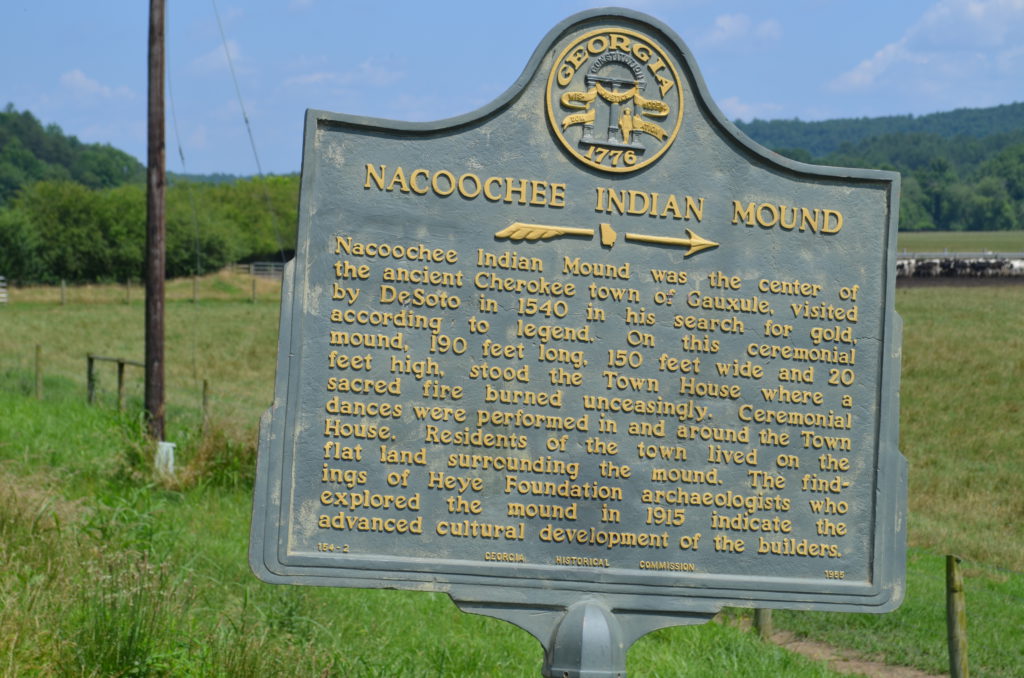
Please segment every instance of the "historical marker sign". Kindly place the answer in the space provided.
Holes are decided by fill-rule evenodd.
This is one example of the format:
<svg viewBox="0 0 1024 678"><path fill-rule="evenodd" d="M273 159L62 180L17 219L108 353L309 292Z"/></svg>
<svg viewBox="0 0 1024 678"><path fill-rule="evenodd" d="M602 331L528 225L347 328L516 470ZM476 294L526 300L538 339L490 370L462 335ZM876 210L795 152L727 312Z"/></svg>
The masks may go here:
<svg viewBox="0 0 1024 678"><path fill-rule="evenodd" d="M579 643L620 648L658 625L703 621L723 605L863 611L889 611L902 599L906 469L897 444L900 329L893 307L899 178L895 173L807 166L772 154L744 137L712 104L687 48L671 30L642 15L623 10L579 14L549 32L518 81L497 101L475 113L436 123L401 123L314 111L307 113L297 254L285 280L275 403L263 420L250 558L255 573L270 582L448 591L464 608L508 619L533 632L550 651L545 671L588 669L566 655L570 637L599 617L608 631Z"/></svg>

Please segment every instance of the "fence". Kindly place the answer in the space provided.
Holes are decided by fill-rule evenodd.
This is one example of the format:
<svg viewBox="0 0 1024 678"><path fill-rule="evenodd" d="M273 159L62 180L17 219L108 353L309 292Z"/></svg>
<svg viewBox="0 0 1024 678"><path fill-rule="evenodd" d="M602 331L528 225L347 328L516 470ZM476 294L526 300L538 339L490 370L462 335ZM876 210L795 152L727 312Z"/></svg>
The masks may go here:
<svg viewBox="0 0 1024 678"><path fill-rule="evenodd" d="M968 643L966 597L962 567L962 559L953 555L945 555L945 561L946 645L950 678L968 678ZM762 640L772 641L774 628L771 609L756 608L753 614L753 628Z"/></svg>
<svg viewBox="0 0 1024 678"><path fill-rule="evenodd" d="M94 403L95 397L96 380L95 373L95 362L100 361L115 362L117 365L117 398L119 411L124 409L124 367L128 365L144 368L146 366L142 362L118 358L112 358L87 354L87 399L90 404Z"/></svg>
<svg viewBox="0 0 1024 678"><path fill-rule="evenodd" d="M230 268L232 272L252 275L269 277L273 276L280 277L283 275L284 267L284 262L252 262L247 264L233 263Z"/></svg>

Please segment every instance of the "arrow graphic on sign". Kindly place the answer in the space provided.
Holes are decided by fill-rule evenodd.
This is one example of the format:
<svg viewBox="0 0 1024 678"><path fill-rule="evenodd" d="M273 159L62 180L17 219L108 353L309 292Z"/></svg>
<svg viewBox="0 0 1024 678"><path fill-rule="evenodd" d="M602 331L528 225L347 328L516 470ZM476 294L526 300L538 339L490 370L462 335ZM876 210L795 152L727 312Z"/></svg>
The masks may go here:
<svg viewBox="0 0 1024 678"><path fill-rule="evenodd" d="M496 233L494 237L505 238L516 241L521 240L532 240L547 239L564 235L575 235L594 236L594 229L589 229L527 223L515 222L508 227Z"/></svg>
<svg viewBox="0 0 1024 678"><path fill-rule="evenodd" d="M687 238L679 238L629 233L625 233L625 240L630 241L645 242L649 243L687 247L689 248L684 256L688 257L703 250L719 246L720 244L703 238L697 235L690 229L686 229Z"/></svg>
<svg viewBox="0 0 1024 678"><path fill-rule="evenodd" d="M596 234L593 229L516 222L494 234L496 238L503 238L515 241L525 240L534 241L568 235L586 236L591 237ZM719 246L719 244L696 235L691 229L686 229L687 238L681 238L630 233L625 233L625 240L630 241L684 247L689 248L684 256L688 257L703 250ZM607 223L600 223L600 241L603 246L610 248L614 246L618 233Z"/></svg>

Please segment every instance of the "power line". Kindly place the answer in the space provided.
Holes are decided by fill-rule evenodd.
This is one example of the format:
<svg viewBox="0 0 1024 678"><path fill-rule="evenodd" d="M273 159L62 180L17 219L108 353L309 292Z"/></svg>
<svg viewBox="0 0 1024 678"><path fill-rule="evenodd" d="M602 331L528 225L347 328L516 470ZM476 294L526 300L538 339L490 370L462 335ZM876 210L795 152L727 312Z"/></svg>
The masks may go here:
<svg viewBox="0 0 1024 678"><path fill-rule="evenodd" d="M230 51L217 6L216 0L211 0L229 69L256 164L259 178L260 176L264 197L277 241L282 262L285 262L283 239L275 216L271 199L265 183L265 178L259 158L249 117L246 110L231 56Z"/></svg>
<svg viewBox="0 0 1024 678"><path fill-rule="evenodd" d="M200 324L198 320L198 313L199 297L197 288L198 278L202 273L201 264L200 227L195 199L190 181L185 180L184 183L191 209L194 228L194 243L195 265L193 276L193 312L192 335L192 357L193 379L198 379L197 351L197 335ZM187 174L187 166L177 120L173 93L172 80L168 71L167 80L173 130L183 174Z"/></svg>

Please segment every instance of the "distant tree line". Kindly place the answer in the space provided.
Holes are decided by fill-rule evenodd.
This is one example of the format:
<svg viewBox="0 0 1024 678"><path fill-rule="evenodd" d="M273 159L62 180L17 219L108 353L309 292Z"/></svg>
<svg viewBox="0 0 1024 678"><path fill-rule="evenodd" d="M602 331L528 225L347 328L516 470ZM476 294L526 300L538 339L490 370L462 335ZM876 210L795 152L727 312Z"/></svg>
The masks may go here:
<svg viewBox="0 0 1024 678"><path fill-rule="evenodd" d="M42 283L71 282L118 282L139 280L143 277L145 246L145 184L128 183L112 188L91 189L73 180L33 182L21 189L17 196L0 209L0 274L11 280ZM205 183L178 181L168 185L166 215L167 277L172 278L215 271L234 261L280 260L294 249L299 187L298 175L245 179L230 183Z"/></svg>
<svg viewBox="0 0 1024 678"><path fill-rule="evenodd" d="M107 145L81 143L55 125L43 126L29 111L17 112L10 103L0 114L0 275L23 282L135 281L143 276L145 240L145 169L135 158ZM901 230L1003 230L1024 228L1024 103L987 109L966 110L916 117L911 116L818 122L760 121L736 124L758 142L796 160L820 164L891 169L902 172ZM226 175L171 177L167 197L167 274L172 277L211 272L235 261L277 260L294 248L299 181L296 175L243 179Z"/></svg>
<svg viewBox="0 0 1024 678"><path fill-rule="evenodd" d="M29 111L17 112L10 103L0 114L0 275L23 282L77 282L138 280L143 276L146 233L146 168L130 155L106 145L82 143L55 125L43 126ZM173 277L216 271L229 263L262 259L277 260L294 248L298 193L298 176L273 176L262 179L241 179L228 175L170 176L166 202L166 251L168 276Z"/></svg>
<svg viewBox="0 0 1024 678"><path fill-rule="evenodd" d="M918 117L908 116L815 122L785 121L756 121L736 124L758 142L798 161L837 166L891 169L902 173L900 230L1014 230L1024 228L1024 103L984 109L967 109Z"/></svg>
<svg viewBox="0 0 1024 678"><path fill-rule="evenodd" d="M14 281L51 282L135 281L143 277L146 234L146 185L135 183L97 190L69 180L38 181L22 188L15 198L0 208L0 274ZM168 188L166 200L166 267L169 278L216 271L232 262L256 260L281 260L283 251L290 257L295 238L299 178L293 175L241 180L218 184L174 181Z"/></svg>
<svg viewBox="0 0 1024 678"><path fill-rule="evenodd" d="M1016 134L1002 134L982 139L967 137L948 139L928 134L896 134L872 138L857 144L845 144L838 150L821 157L813 157L803 149L775 149L780 153L797 160L825 165L897 170L902 174L902 191L900 207L900 231L947 230L967 231L1018 230L1024 228L1024 131Z"/></svg>
<svg viewBox="0 0 1024 678"><path fill-rule="evenodd" d="M850 118L808 122L796 119L767 121L756 119L749 122L735 121L738 127L758 142L773 149L780 148L802 149L814 157L822 157L840 149L843 145L854 145L872 138L903 134L933 135L947 139L962 137L984 138L1009 133L1018 133L1024 130L1024 102L986 108L964 109L918 116L908 115L867 118Z"/></svg>
<svg viewBox="0 0 1024 678"><path fill-rule="evenodd" d="M109 188L129 182L145 182L145 167L131 155L107 145L82 143L75 136L66 136L55 123L44 127L29 111L17 112L9 102L0 114L0 205L6 204L22 187L37 181L73 181L91 189Z"/></svg>

